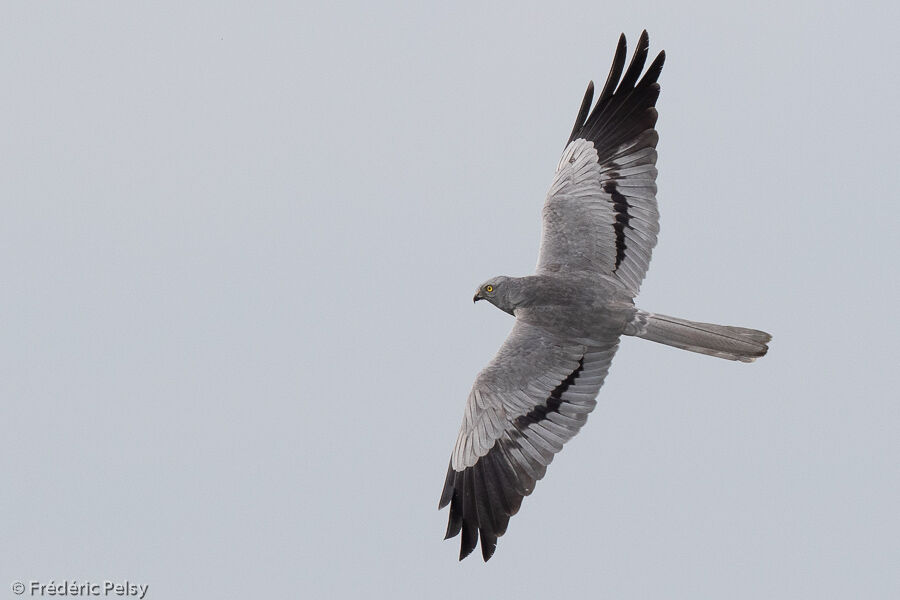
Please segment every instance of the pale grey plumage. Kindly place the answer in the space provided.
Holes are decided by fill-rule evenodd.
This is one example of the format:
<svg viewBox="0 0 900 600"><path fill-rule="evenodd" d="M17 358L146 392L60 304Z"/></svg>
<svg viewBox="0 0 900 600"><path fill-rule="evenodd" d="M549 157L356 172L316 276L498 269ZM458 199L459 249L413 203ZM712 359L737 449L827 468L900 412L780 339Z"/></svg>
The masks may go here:
<svg viewBox="0 0 900 600"><path fill-rule="evenodd" d="M573 140L565 150L543 209L543 226L541 248L537 272L582 271L610 274L619 279L632 294L636 295L648 266L659 228L656 201L656 131L652 130L623 146L616 154L601 162L593 143L583 139ZM617 266L616 216L614 194L621 195L628 204L629 228L622 227L626 251Z"/></svg>
<svg viewBox="0 0 900 600"><path fill-rule="evenodd" d="M593 407L623 333L716 357L749 362L766 353L770 335L756 330L694 322L641 311L633 303L647 269L659 229L656 196L656 102L659 92L658 78L665 56L661 52L640 79L650 43L644 31L624 77L625 39L621 36L610 74L592 111L593 83L588 90L544 204L542 237L536 275L525 277L496 277L482 284L474 295L517 317L513 329L493 360L479 373L469 395L439 506L451 505L446 538L462 533L460 560L469 554L481 539L483 558L489 559L523 497L530 494L557 452L581 429Z"/></svg>

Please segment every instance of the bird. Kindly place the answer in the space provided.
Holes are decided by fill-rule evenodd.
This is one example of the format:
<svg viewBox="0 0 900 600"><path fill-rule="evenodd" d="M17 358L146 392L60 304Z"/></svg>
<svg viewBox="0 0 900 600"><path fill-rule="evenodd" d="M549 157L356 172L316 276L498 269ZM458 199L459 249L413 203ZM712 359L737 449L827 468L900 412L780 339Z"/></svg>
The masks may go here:
<svg viewBox="0 0 900 600"><path fill-rule="evenodd" d="M522 277L498 276L481 283L472 302L482 300L515 317L515 323L496 355L476 378L465 405L463 420L453 449L438 508L450 507L445 539L461 535L459 561L471 554L480 540L482 557L486 563L495 552L497 541L558 452L586 424L623 334L694 352L735 361L751 362L767 353L771 334L753 329L690 321L638 309L634 302L646 272L659 230L656 178L659 78L666 56L662 50L644 71L649 51L649 37L644 30L626 70L627 42L621 33L609 73L593 107L594 85L590 81L543 206L541 243L535 274Z"/></svg>

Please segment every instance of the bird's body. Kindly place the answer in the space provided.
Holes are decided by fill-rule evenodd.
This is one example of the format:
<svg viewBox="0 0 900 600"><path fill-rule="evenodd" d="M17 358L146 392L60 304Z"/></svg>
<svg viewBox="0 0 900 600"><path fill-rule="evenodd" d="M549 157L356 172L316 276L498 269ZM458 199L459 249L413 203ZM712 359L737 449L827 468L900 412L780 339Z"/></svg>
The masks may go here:
<svg viewBox="0 0 900 600"><path fill-rule="evenodd" d="M505 300L517 320L586 344L611 342L618 338L636 315L633 300L618 282L610 278L597 276L589 273L549 273L517 278L507 278L503 288L509 290Z"/></svg>
<svg viewBox="0 0 900 600"><path fill-rule="evenodd" d="M634 304L659 232L656 196L656 102L660 89L657 81L666 55L660 52L641 77L650 42L644 31L629 67L625 70L625 38L621 35L610 74L592 110L593 82L589 85L571 135L560 160L544 206L541 250L535 275L523 277L496 277L480 285L474 300L486 300L516 318L515 326L493 360L479 373L468 398L459 435L453 451L439 506L451 505L446 538L462 534L460 560L473 551L480 537L484 561L491 557L510 520L558 452L585 424L618 346L620 335L629 335L712 356L749 363L766 353L771 336L758 330L696 322L642 311Z"/></svg>

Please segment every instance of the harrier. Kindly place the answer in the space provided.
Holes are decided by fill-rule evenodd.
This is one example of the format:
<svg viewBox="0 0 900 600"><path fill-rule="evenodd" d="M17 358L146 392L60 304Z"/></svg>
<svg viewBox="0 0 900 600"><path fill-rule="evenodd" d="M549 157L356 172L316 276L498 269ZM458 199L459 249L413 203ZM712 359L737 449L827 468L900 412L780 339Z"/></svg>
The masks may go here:
<svg viewBox="0 0 900 600"><path fill-rule="evenodd" d="M758 330L696 322L639 310L633 303L646 272L659 231L656 192L657 99L660 92L659 77L666 55L661 51L644 72L650 42L645 30L626 71L626 37L620 37L609 75L592 110L594 83L590 82L543 207L543 229L536 274L524 277L497 276L479 286L473 301L484 300L515 317L514 327L497 354L477 377L469 395L438 508L451 507L445 540L461 533L460 560L472 553L480 537L483 560L490 559L512 516L519 510L523 497L531 493L555 455L585 424L618 346L620 335L630 335L690 351L747 363L766 354L771 335Z"/></svg>

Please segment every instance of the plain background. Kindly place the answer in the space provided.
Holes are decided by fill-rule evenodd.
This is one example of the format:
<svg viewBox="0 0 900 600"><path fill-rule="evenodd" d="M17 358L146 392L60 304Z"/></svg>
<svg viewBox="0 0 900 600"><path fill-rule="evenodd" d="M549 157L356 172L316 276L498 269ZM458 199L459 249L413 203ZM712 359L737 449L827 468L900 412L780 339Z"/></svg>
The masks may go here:
<svg viewBox="0 0 900 600"><path fill-rule="evenodd" d="M0 393L4 431L0 443L0 598L13 580L128 580L151 585L148 598L553 597L736 599L899 598L900 594L900 366L898 362L898 56L896 3L681 3L337 4L10 2L0 29L0 281ZM477 555L458 564L458 540L442 542L447 515L435 508L469 386L513 324L507 315L470 299L477 285L491 275L531 273L537 256L541 204L588 80L604 81L620 31L634 44L643 27L651 34L651 51L668 50L658 109L661 234L639 306L687 318L762 328L775 334L769 356L753 365L735 364L625 338L591 420L548 470L485 566Z"/></svg>

